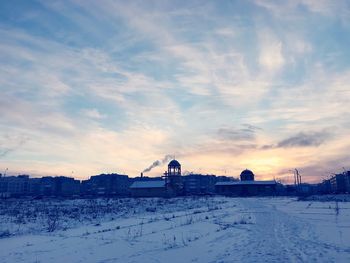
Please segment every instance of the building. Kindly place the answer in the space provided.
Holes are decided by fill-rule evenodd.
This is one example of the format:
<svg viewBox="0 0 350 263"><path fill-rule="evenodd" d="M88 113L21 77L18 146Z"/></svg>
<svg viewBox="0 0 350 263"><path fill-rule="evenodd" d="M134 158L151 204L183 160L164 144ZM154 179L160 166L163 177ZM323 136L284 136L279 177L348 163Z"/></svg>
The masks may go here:
<svg viewBox="0 0 350 263"><path fill-rule="evenodd" d="M18 176L1 176L0 179L0 196L3 197L16 197L23 196L27 194L28 187L29 177L28 175L20 175Z"/></svg>
<svg viewBox="0 0 350 263"><path fill-rule="evenodd" d="M337 194L342 193L346 193L347 191L347 175L344 173L340 173L342 174L335 174L330 178L331 192Z"/></svg>
<svg viewBox="0 0 350 263"><path fill-rule="evenodd" d="M57 177L46 176L41 178L30 178L28 186L28 194L34 196L44 196L51 197L49 196L62 197L71 197L80 195L80 181L70 177L59 176Z"/></svg>
<svg viewBox="0 0 350 263"><path fill-rule="evenodd" d="M241 181L254 181L254 173L251 171L247 169L243 170L245 171L242 171L240 175Z"/></svg>
<svg viewBox="0 0 350 263"><path fill-rule="evenodd" d="M187 195L208 194L215 193L215 185L217 182L217 176L213 175L191 174L189 175L183 176L182 179L184 189L184 193Z"/></svg>
<svg viewBox="0 0 350 263"><path fill-rule="evenodd" d="M219 182L215 185L217 194L220 194L234 196L249 196L264 195L262 196L271 195L275 195L276 191L276 187L277 185L275 181L239 181L237 182Z"/></svg>
<svg viewBox="0 0 350 263"><path fill-rule="evenodd" d="M233 196L256 196L256 195L260 196L275 195L276 193L277 185L276 181L254 181L254 175L252 171L246 169L246 170L242 171L241 176L240 174L241 181L236 181L220 182L216 183L215 188L217 193L219 194Z"/></svg>
<svg viewBox="0 0 350 263"><path fill-rule="evenodd" d="M0 177L0 196L5 197L35 196L60 196L65 197L76 196L80 194L80 181L67 177L53 177L31 178L27 175L20 175L18 176L14 176Z"/></svg>
<svg viewBox="0 0 350 263"><path fill-rule="evenodd" d="M165 180L152 180L148 181L135 181L130 187L131 196L134 197L164 197L168 196L168 193L166 185Z"/></svg>
<svg viewBox="0 0 350 263"><path fill-rule="evenodd" d="M347 186L345 186L347 194L348 193L350 193L350 171L346 171L344 172L345 178L345 185Z"/></svg>
<svg viewBox="0 0 350 263"><path fill-rule="evenodd" d="M37 196L41 195L41 178L30 178L28 184L28 195L33 196Z"/></svg>
<svg viewBox="0 0 350 263"><path fill-rule="evenodd" d="M178 161L174 159L175 160L170 161L168 165L168 169L164 174L165 181L169 192L172 192L176 195L182 195L183 193L183 185L181 171L181 165Z"/></svg>
<svg viewBox="0 0 350 263"><path fill-rule="evenodd" d="M131 196L136 197L169 197L178 196L183 194L183 184L181 176L181 167L180 163L176 160L171 160L168 165L168 170L164 174L163 179L153 180L145 180L142 174L130 187Z"/></svg>
<svg viewBox="0 0 350 263"><path fill-rule="evenodd" d="M41 186L40 187L40 195L45 196L53 196L55 195L55 191L56 187L54 177L48 176L44 176L46 177L42 177L40 181Z"/></svg>
<svg viewBox="0 0 350 263"><path fill-rule="evenodd" d="M68 197L79 196L80 194L80 181L73 179L75 178L66 177L60 176L62 177L56 177L54 178L55 186L55 190L54 194L57 196Z"/></svg>
<svg viewBox="0 0 350 263"><path fill-rule="evenodd" d="M89 180L84 180L81 187L83 195L100 196L125 196L129 195L129 186L131 185L131 181L127 175L115 174L100 174L102 175L91 176Z"/></svg>
<svg viewBox="0 0 350 263"><path fill-rule="evenodd" d="M331 184L329 178L328 180L324 180L320 183L318 184L317 188L317 192L320 194L327 194L331 193L332 189L331 191Z"/></svg>

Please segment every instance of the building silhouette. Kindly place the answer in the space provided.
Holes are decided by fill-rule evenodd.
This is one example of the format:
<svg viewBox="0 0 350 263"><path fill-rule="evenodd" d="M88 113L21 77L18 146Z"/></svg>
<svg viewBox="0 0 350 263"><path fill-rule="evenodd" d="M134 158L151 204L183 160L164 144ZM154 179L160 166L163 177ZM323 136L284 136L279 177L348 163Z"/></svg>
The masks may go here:
<svg viewBox="0 0 350 263"><path fill-rule="evenodd" d="M233 196L259 196L276 195L277 185L276 181L255 181L253 172L247 169L242 171L240 175L241 181L221 182L216 183L215 187L218 194Z"/></svg>

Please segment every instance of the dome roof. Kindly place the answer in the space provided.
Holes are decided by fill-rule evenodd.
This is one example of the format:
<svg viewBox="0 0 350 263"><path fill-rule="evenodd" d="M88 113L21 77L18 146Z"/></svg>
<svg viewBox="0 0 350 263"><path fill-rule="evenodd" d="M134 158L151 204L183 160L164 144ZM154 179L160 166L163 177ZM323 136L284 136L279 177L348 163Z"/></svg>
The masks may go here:
<svg viewBox="0 0 350 263"><path fill-rule="evenodd" d="M250 170L246 169L242 171L240 175L241 181L254 181L254 173Z"/></svg>
<svg viewBox="0 0 350 263"><path fill-rule="evenodd" d="M244 175L254 175L252 171L247 169L246 169L241 172L241 176Z"/></svg>
<svg viewBox="0 0 350 263"><path fill-rule="evenodd" d="M181 166L179 162L178 161L174 159L175 160L170 161L168 165L168 167L180 167Z"/></svg>

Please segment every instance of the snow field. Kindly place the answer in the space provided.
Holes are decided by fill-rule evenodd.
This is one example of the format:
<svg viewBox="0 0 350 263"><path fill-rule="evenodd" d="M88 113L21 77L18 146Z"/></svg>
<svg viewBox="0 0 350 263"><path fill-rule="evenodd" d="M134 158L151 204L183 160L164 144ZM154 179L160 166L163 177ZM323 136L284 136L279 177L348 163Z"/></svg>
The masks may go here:
<svg viewBox="0 0 350 263"><path fill-rule="evenodd" d="M25 231L12 236L0 239L0 262L7 262L350 262L350 203L320 202L308 201L302 202L292 198L238 198L210 197L190 198L186 197L171 199L136 199L124 200L122 207L118 205L118 213L113 212L100 214L97 221L87 219L79 224L72 221L71 228L59 229L49 233L45 228L40 232L38 227L35 233L29 234ZM89 200L60 201L63 202L75 202L80 206ZM120 201L100 199L101 204L107 202L115 203Z"/></svg>

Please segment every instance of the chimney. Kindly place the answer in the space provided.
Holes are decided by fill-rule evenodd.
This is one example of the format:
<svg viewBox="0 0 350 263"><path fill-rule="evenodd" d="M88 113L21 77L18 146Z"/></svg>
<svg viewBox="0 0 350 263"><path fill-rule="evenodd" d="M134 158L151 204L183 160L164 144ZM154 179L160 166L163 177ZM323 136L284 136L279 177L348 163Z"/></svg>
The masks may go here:
<svg viewBox="0 0 350 263"><path fill-rule="evenodd" d="M141 178L143 178L143 172L141 172Z"/></svg>

